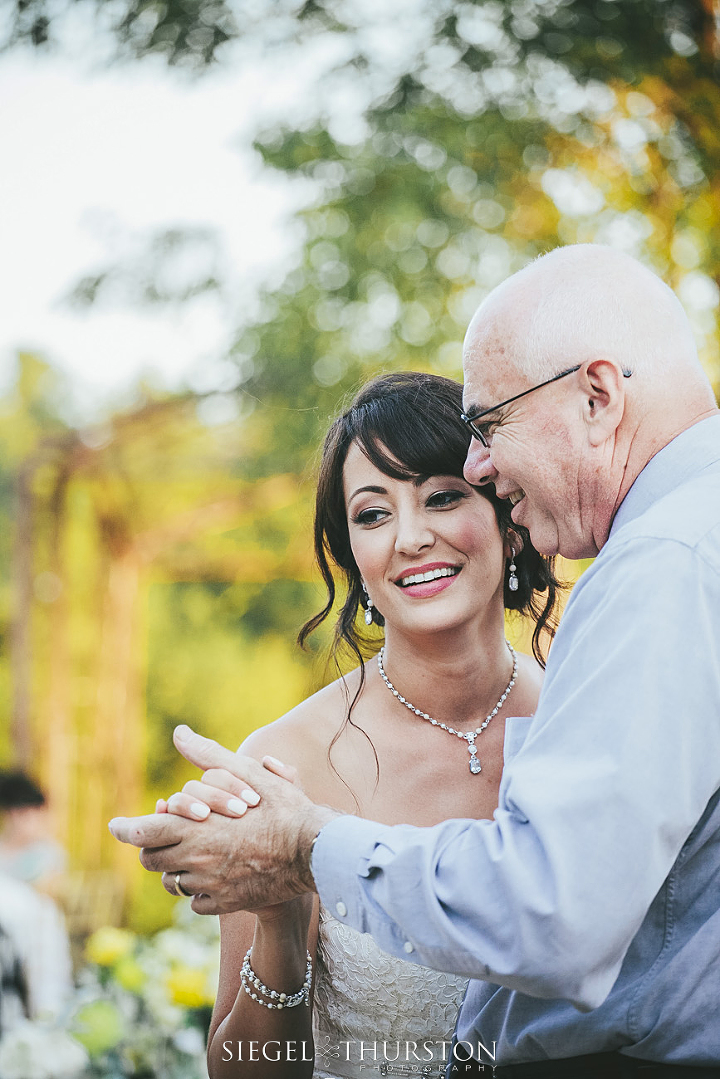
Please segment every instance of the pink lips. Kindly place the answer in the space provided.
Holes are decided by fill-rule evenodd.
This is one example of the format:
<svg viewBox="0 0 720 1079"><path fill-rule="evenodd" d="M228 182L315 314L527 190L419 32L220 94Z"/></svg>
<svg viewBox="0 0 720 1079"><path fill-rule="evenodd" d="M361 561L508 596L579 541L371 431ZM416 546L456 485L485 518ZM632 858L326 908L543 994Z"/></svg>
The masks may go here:
<svg viewBox="0 0 720 1079"><path fill-rule="evenodd" d="M434 580L417 584L405 586L402 590L404 594L408 594L416 597L425 598L433 596L447 588L460 574L456 574L453 576L438 578Z"/></svg>
<svg viewBox="0 0 720 1079"><path fill-rule="evenodd" d="M460 570L452 576L440 577L433 580L405 586L399 586L404 594L419 598L429 598L444 590L459 576ZM457 568L448 563L438 562L409 569L402 574L398 580L411 575L428 572L440 568Z"/></svg>

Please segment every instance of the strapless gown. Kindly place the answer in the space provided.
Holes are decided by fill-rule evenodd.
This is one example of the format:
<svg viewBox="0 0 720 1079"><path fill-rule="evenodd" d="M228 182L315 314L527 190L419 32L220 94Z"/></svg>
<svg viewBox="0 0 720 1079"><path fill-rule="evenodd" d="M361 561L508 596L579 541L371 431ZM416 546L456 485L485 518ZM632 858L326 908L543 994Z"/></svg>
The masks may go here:
<svg viewBox="0 0 720 1079"><path fill-rule="evenodd" d="M324 1079L375 1079L379 1076L443 1076L458 1012L467 984L467 979L431 970L384 953L370 937L337 920L326 910L322 908L319 929L314 1004L315 1076Z"/></svg>

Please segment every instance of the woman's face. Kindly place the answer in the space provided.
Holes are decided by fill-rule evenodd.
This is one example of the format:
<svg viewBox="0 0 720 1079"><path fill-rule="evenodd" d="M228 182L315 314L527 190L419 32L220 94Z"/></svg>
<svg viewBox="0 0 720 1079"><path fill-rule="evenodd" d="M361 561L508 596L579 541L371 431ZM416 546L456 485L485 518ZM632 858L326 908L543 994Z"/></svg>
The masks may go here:
<svg viewBox="0 0 720 1079"><path fill-rule="evenodd" d="M504 571L506 552L492 503L463 479L455 476L431 476L421 482L394 479L379 470L354 442L348 453L343 474L345 501L351 549L372 601L385 618L387 628L397 627L409 632L445 630L502 611Z"/></svg>

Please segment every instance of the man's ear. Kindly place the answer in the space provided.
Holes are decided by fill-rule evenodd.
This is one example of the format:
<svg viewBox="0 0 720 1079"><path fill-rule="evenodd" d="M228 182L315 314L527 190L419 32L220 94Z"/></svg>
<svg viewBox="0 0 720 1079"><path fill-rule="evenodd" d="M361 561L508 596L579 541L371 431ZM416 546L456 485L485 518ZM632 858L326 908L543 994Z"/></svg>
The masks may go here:
<svg viewBox="0 0 720 1079"><path fill-rule="evenodd" d="M580 389L584 396L583 415L587 429L589 441L592 446L599 446L614 435L622 420L625 402L625 388L622 368L613 360L597 358L591 361L580 371Z"/></svg>

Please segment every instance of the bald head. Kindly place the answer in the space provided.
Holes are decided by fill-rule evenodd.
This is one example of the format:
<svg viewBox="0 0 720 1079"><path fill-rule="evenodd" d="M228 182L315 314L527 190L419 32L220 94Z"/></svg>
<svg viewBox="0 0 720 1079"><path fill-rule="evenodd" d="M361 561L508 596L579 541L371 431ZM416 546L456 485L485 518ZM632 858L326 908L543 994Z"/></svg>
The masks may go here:
<svg viewBox="0 0 720 1079"><path fill-rule="evenodd" d="M692 330L681 304L671 289L646 267L624 253L600 245L584 244L559 248L538 259L496 288L476 312L466 335L466 356L470 363L485 339L499 332L505 337L505 348L519 371L532 383L547 379L565 367L600 357L612 359L635 374L635 387L641 383L663 389L678 376L695 379L707 389L707 380L700 365Z"/></svg>
<svg viewBox="0 0 720 1079"><path fill-rule="evenodd" d="M535 546L543 553L582 557L595 554L606 541L615 512L640 471L654 455L682 431L717 410L712 389L700 363L690 324L676 296L657 276L628 255L600 245L574 245L544 255L495 289L478 309L467 332L464 349L465 410L474 420L479 437L471 443L464 475L472 483L494 482L498 494L514 502L513 520L528 527Z"/></svg>

